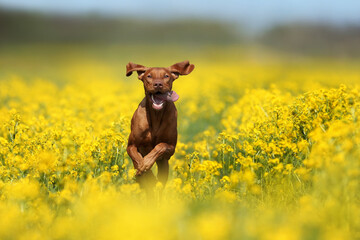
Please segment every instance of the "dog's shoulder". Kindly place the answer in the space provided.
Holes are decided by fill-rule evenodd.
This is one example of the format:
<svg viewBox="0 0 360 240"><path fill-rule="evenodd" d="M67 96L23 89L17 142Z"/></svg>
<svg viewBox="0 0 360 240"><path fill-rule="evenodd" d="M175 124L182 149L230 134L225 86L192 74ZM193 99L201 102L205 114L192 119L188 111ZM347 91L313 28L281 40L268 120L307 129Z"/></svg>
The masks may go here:
<svg viewBox="0 0 360 240"><path fill-rule="evenodd" d="M144 131L149 128L148 120L147 117L145 99L143 99L140 103L134 114L132 118L131 125L132 123L132 128L134 128L141 131Z"/></svg>
<svg viewBox="0 0 360 240"><path fill-rule="evenodd" d="M146 102L145 97L140 103L135 111L133 115L133 119L138 117L142 115L146 115Z"/></svg>

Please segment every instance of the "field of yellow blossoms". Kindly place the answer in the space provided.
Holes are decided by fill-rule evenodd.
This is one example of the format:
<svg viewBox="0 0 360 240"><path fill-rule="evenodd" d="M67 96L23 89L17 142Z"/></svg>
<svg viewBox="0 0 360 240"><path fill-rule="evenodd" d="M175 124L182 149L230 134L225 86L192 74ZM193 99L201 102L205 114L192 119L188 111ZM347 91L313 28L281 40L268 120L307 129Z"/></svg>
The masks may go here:
<svg viewBox="0 0 360 240"><path fill-rule="evenodd" d="M214 50L210 48L179 53L156 49L151 52L136 48L124 49L117 47L87 51L84 46L38 47L3 48L0 63L0 239L250 239L360 239L360 70L357 60L302 59L290 60L279 54L244 53L241 49ZM126 150L131 116L144 94L142 84L135 76L125 78L125 64L130 61L149 66L168 66L187 59L196 66L193 73L174 82L173 88L180 96L177 106L179 139L175 155L170 160L170 178L167 186L155 185L155 199L149 199L134 180L135 171Z"/></svg>

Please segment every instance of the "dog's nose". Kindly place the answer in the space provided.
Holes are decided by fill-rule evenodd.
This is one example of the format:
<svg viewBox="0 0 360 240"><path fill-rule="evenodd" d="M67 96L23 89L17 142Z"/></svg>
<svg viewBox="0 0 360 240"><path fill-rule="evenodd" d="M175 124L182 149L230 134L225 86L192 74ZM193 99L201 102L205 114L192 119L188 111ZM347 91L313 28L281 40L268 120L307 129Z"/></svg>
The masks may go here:
<svg viewBox="0 0 360 240"><path fill-rule="evenodd" d="M154 88L162 88L163 86L164 85L160 82L156 82L153 84Z"/></svg>

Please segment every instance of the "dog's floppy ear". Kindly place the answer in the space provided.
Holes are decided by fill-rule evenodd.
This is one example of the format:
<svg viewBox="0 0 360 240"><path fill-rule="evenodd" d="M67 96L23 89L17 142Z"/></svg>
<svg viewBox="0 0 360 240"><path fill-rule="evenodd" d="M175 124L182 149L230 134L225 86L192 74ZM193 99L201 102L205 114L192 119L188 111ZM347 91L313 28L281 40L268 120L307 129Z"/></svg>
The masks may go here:
<svg viewBox="0 0 360 240"><path fill-rule="evenodd" d="M178 75L186 75L190 74L193 70L195 66L194 65L189 63L189 61L185 60L187 61L180 62L173 65L169 67L169 69L175 80L176 79L180 76Z"/></svg>
<svg viewBox="0 0 360 240"><path fill-rule="evenodd" d="M137 71L138 75L138 77L141 81L142 79L142 78L145 72L148 68L142 65L137 64L130 62L126 65L126 76L130 76L131 75L133 71Z"/></svg>

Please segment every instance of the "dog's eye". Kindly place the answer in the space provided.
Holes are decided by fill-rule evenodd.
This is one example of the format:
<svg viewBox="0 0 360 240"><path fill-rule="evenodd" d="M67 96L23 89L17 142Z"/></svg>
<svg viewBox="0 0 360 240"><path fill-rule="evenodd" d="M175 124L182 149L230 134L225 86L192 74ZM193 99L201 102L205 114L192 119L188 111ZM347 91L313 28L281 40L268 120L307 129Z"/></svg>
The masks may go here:
<svg viewBox="0 0 360 240"><path fill-rule="evenodd" d="M170 76L167 74L166 73L164 77L167 78Z"/></svg>
<svg viewBox="0 0 360 240"><path fill-rule="evenodd" d="M150 73L147 77L147 78L151 78L151 77Z"/></svg>

